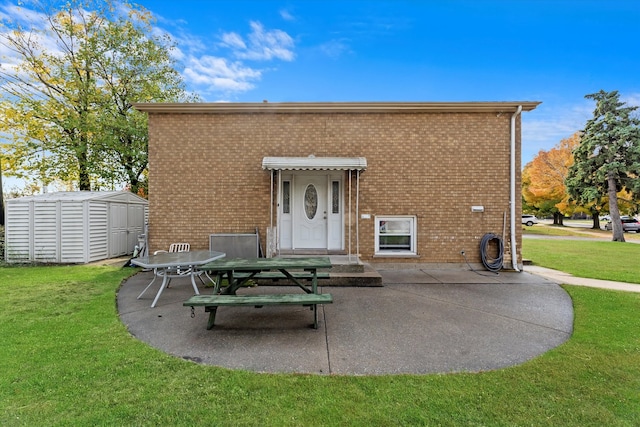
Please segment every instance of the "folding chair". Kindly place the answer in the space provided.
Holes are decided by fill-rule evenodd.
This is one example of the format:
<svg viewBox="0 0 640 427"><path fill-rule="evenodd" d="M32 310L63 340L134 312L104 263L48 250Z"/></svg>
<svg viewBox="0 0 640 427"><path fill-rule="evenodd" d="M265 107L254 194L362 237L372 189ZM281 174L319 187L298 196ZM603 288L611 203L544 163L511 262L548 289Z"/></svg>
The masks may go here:
<svg viewBox="0 0 640 427"><path fill-rule="evenodd" d="M188 243L172 243L169 248L169 252L189 252L190 250L190 244Z"/></svg>

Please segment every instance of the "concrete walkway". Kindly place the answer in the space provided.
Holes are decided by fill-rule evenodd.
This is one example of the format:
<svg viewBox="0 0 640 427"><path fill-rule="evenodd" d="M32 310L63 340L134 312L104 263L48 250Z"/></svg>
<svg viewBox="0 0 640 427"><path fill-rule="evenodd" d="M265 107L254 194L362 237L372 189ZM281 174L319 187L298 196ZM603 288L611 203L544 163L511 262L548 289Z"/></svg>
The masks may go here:
<svg viewBox="0 0 640 427"><path fill-rule="evenodd" d="M208 316L200 306L193 311L181 304L194 292L188 280L174 280L153 310L150 305L157 288L150 289L140 301L135 298L152 278L151 273L140 273L124 282L117 295L118 311L123 322L135 337L169 354L200 363L250 371L349 375L414 374L481 371L497 369L525 362L563 343L571 336L573 321L572 301L566 292L553 281L530 273L501 272L497 275L484 270L381 270L384 287L324 287L321 291L333 294L334 303L319 307L320 328L316 330L310 328L313 316L308 308L293 306L271 306L258 309L251 307L224 307L219 309L214 330L205 330ZM242 291L248 293L257 291L279 293L296 291L276 286L265 286ZM211 290L202 288L204 294Z"/></svg>

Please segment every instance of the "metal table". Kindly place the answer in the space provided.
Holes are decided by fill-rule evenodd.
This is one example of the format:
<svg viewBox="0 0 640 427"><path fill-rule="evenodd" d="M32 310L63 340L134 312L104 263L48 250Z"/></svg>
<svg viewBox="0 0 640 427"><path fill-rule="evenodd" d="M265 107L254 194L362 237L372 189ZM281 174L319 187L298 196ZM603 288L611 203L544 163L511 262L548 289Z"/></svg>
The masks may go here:
<svg viewBox="0 0 640 427"><path fill-rule="evenodd" d="M153 255L132 259L131 263L144 268L153 269L156 276L139 295L138 300L144 294L153 283L157 277L162 277L163 281L151 305L152 309L155 306L160 296L169 283L172 278L190 276L191 281L195 294L199 296L199 292L195 282L195 276L204 273L213 282L206 272L199 267L225 257L225 253L216 251L198 250L199 251L179 252L165 252Z"/></svg>

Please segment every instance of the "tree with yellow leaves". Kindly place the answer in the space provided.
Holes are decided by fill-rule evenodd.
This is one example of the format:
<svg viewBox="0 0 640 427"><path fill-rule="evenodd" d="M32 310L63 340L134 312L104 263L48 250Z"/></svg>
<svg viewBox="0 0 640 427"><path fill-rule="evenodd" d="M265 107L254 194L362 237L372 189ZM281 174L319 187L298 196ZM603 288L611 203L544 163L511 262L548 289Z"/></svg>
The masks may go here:
<svg viewBox="0 0 640 427"><path fill-rule="evenodd" d="M563 225L563 219L565 215L573 213L576 207L569 199L564 182L570 167L573 163L573 149L580 144L580 133L575 133L570 137L563 140L548 151L541 150L533 160L524 167L522 180L523 184L522 194L526 204L535 208L540 215L553 215L555 225Z"/></svg>
<svg viewBox="0 0 640 427"><path fill-rule="evenodd" d="M137 192L147 165L147 126L146 115L133 109L134 102L172 102L188 100L180 75L176 70L170 53L174 44L165 36L154 33L152 15L142 7L109 0L72 0L61 5L59 10L22 10L14 5L10 13L1 13L0 44L5 55L0 62L0 133L9 136L9 144L4 144L5 167L14 175L34 175L45 184L54 179L75 182L79 190L96 189L109 183L127 182L132 191Z"/></svg>

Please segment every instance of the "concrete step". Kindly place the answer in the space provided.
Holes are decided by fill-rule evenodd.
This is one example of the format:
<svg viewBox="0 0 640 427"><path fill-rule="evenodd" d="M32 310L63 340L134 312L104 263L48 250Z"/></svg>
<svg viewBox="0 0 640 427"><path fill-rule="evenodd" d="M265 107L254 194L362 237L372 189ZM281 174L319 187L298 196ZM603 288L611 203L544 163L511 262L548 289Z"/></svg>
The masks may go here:
<svg viewBox="0 0 640 427"><path fill-rule="evenodd" d="M330 279L321 281L322 286L383 286L381 276L371 265L364 263L355 255L329 255L333 266L329 271L330 275Z"/></svg>
<svg viewBox="0 0 640 427"><path fill-rule="evenodd" d="M337 272L331 271L329 280L323 280L320 282L322 286L341 286L364 287L378 287L383 286L381 275L368 264L362 264L362 272Z"/></svg>
<svg viewBox="0 0 640 427"><path fill-rule="evenodd" d="M322 270L318 271L329 271L330 279L323 279L319 281L319 286L343 286L366 287L378 287L383 286L381 275L372 267L368 264L360 261L356 255L329 255L332 265L332 269ZM285 280L276 281L256 281L259 285L290 284ZM294 255L297 256L306 256L304 255ZM293 255L284 255L289 257Z"/></svg>

